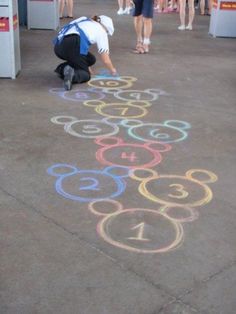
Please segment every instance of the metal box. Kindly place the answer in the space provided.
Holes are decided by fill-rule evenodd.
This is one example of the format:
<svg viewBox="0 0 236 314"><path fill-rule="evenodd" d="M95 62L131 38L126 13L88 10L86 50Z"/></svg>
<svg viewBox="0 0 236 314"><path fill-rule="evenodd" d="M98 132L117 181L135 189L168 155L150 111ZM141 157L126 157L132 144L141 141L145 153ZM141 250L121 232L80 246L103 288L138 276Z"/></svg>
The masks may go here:
<svg viewBox="0 0 236 314"><path fill-rule="evenodd" d="M0 51L0 78L10 78L15 79L17 75L21 69L20 44L19 33L18 6L17 0L0 0L0 44L1 42Z"/></svg>
<svg viewBox="0 0 236 314"><path fill-rule="evenodd" d="M56 30L59 26L59 7L58 0L27 0L27 23L28 29L49 29Z"/></svg>
<svg viewBox="0 0 236 314"><path fill-rule="evenodd" d="M214 37L236 37L236 1L220 0L213 0L213 5L212 9L210 22L209 33L210 34Z"/></svg>

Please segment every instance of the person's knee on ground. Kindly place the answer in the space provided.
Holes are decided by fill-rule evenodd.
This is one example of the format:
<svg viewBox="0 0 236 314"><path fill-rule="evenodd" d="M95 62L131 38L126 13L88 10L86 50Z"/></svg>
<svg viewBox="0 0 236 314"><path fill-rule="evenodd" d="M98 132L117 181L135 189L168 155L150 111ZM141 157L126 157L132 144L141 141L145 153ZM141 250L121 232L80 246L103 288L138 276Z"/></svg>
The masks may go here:
<svg viewBox="0 0 236 314"><path fill-rule="evenodd" d="M73 79L73 84L76 83L84 83L90 80L91 78L91 77L90 73L84 70L80 69L75 69L75 71Z"/></svg>

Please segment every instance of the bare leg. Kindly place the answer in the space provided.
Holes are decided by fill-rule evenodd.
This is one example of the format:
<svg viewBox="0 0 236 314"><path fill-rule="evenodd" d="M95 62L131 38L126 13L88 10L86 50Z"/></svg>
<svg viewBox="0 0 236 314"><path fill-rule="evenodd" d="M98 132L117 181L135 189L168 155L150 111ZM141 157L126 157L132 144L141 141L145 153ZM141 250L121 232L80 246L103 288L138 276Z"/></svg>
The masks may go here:
<svg viewBox="0 0 236 314"><path fill-rule="evenodd" d="M143 45L145 52L149 52L150 39L152 32L152 18L143 18L144 32L144 40Z"/></svg>
<svg viewBox="0 0 236 314"><path fill-rule="evenodd" d="M203 15L204 15L205 11L205 0L200 0L200 14Z"/></svg>
<svg viewBox="0 0 236 314"><path fill-rule="evenodd" d="M119 9L123 9L123 0L118 0L118 3Z"/></svg>
<svg viewBox="0 0 236 314"><path fill-rule="evenodd" d="M65 0L59 0L59 16L60 18L63 17L63 13L65 5Z"/></svg>
<svg viewBox="0 0 236 314"><path fill-rule="evenodd" d="M186 0L180 0L180 18L181 26L185 26L185 16L186 4Z"/></svg>
<svg viewBox="0 0 236 314"><path fill-rule="evenodd" d="M126 8L129 7L131 7L131 1L130 0L126 0Z"/></svg>
<svg viewBox="0 0 236 314"><path fill-rule="evenodd" d="M191 29L195 14L194 1L195 0L188 0L189 14L189 19L188 28Z"/></svg>
<svg viewBox="0 0 236 314"><path fill-rule="evenodd" d="M118 9L117 14L120 15L121 15L125 13L123 8L124 2L124 0L118 0L119 11Z"/></svg>
<svg viewBox="0 0 236 314"><path fill-rule="evenodd" d="M143 39L142 36L143 19L143 18L141 14L140 16L135 16L134 19L134 25L136 33L137 39L137 44L142 44Z"/></svg>
<svg viewBox="0 0 236 314"><path fill-rule="evenodd" d="M211 14L212 8L212 0L208 0L208 14L212 15Z"/></svg>
<svg viewBox="0 0 236 314"><path fill-rule="evenodd" d="M69 17L73 17L73 0L66 0L66 2L68 14Z"/></svg>

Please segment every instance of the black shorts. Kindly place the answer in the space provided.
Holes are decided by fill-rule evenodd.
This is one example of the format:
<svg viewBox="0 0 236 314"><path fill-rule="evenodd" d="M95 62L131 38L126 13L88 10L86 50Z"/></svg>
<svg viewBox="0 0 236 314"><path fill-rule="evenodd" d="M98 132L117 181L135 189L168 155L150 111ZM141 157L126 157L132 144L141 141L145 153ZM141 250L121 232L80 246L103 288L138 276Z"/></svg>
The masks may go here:
<svg viewBox="0 0 236 314"><path fill-rule="evenodd" d="M146 18L153 18L153 13L154 1L152 0L134 0L135 7L134 10L133 16L139 16L141 15Z"/></svg>

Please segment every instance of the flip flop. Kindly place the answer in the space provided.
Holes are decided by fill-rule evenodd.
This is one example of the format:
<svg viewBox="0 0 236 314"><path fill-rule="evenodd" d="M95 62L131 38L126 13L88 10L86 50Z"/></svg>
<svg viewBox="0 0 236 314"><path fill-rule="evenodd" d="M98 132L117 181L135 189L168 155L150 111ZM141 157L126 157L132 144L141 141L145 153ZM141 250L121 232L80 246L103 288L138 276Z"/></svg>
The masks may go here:
<svg viewBox="0 0 236 314"><path fill-rule="evenodd" d="M141 48L137 48L132 51L134 54L145 54L146 53L143 47L139 47Z"/></svg>
<svg viewBox="0 0 236 314"><path fill-rule="evenodd" d="M145 54L145 50L141 41L140 43L138 40L136 47L133 51L133 53L138 54Z"/></svg>

